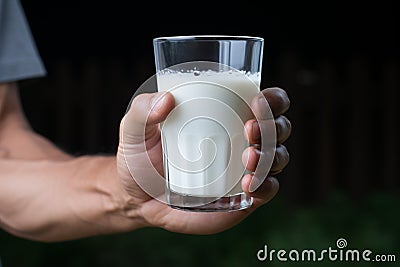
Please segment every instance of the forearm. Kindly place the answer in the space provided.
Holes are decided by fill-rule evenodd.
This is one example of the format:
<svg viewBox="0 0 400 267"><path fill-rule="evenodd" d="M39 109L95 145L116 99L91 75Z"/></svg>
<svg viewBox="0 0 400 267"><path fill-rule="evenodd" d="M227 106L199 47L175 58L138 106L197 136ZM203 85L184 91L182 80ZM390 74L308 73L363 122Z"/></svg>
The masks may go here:
<svg viewBox="0 0 400 267"><path fill-rule="evenodd" d="M130 197L122 187L117 176L116 166L114 157L87 156L61 162L53 161L30 161L0 160L0 224L2 228L16 235L26 238L45 241L52 241L72 239L94 235L128 231L144 226L145 224L134 207L129 207Z"/></svg>
<svg viewBox="0 0 400 267"><path fill-rule="evenodd" d="M0 227L16 235L26 238L38 240L49 241L72 239L93 235L132 230L144 225L137 214L135 207L131 207L130 197L122 186L117 175L115 157L90 156L74 158L59 149L49 141L33 132L25 118L19 101L17 83L12 83L0 84L0 150L4 155L0 155Z"/></svg>
<svg viewBox="0 0 400 267"><path fill-rule="evenodd" d="M19 98L18 91L18 87L16 83L0 83L0 156L5 156L16 159L43 160L43 159L60 160L72 159L69 155L61 150L48 140L32 131L31 127L25 117Z"/></svg>

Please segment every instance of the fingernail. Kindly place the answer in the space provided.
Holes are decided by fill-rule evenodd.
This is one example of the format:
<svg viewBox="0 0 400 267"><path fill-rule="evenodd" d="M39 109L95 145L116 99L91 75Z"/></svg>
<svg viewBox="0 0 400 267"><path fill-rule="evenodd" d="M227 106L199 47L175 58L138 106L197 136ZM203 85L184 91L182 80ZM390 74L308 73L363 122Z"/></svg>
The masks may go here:
<svg viewBox="0 0 400 267"><path fill-rule="evenodd" d="M249 192L251 193L257 190L257 189L261 184L262 181L257 177L254 174L251 180L249 188Z"/></svg>

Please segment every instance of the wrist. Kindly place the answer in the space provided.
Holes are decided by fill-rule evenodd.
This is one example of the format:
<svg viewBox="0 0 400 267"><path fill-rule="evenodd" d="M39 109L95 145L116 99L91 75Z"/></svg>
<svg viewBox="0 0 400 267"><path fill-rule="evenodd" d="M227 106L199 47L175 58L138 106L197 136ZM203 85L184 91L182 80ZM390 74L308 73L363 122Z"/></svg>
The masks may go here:
<svg viewBox="0 0 400 267"><path fill-rule="evenodd" d="M102 192L103 198L103 212L105 217L108 218L112 232L125 232L148 226L146 220L141 216L140 209L140 204L138 204L134 196L128 193L118 174L117 163L115 157L98 157L97 160L96 166L100 166L99 170L97 185L99 191Z"/></svg>

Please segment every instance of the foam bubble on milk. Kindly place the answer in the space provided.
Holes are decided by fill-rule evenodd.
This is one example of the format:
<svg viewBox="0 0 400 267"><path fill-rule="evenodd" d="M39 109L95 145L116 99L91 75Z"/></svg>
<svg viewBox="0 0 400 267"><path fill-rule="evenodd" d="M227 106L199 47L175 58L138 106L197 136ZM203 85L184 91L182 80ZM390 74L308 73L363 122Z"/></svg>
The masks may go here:
<svg viewBox="0 0 400 267"><path fill-rule="evenodd" d="M225 71L219 72L194 70L186 72L168 71L157 74L158 91L170 91L175 99L175 108L169 115L162 125L162 136L165 174L169 182L169 189L182 195L217 197L234 194L242 192L240 180L246 172L241 159L242 152L248 145L244 135L243 126L245 122L254 117L249 106L253 98L259 93L260 75L234 71Z"/></svg>

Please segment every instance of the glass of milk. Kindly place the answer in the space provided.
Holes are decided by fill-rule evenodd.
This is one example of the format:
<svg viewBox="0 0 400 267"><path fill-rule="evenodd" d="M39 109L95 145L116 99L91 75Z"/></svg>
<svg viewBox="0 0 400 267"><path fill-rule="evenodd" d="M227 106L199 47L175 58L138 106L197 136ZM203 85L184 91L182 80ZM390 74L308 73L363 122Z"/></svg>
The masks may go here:
<svg viewBox="0 0 400 267"><path fill-rule="evenodd" d="M228 211L245 209L251 206L252 198L242 191L241 179L247 172L242 161L242 154L248 144L244 134L244 123L254 117L250 107L251 100L259 93L263 48L263 38L244 36L220 36L202 35L194 36L161 37L153 40L157 75L157 87L160 92L169 91L175 98L175 106L161 126L164 167L164 175L166 179L166 201L172 207L185 210L198 211Z"/></svg>

